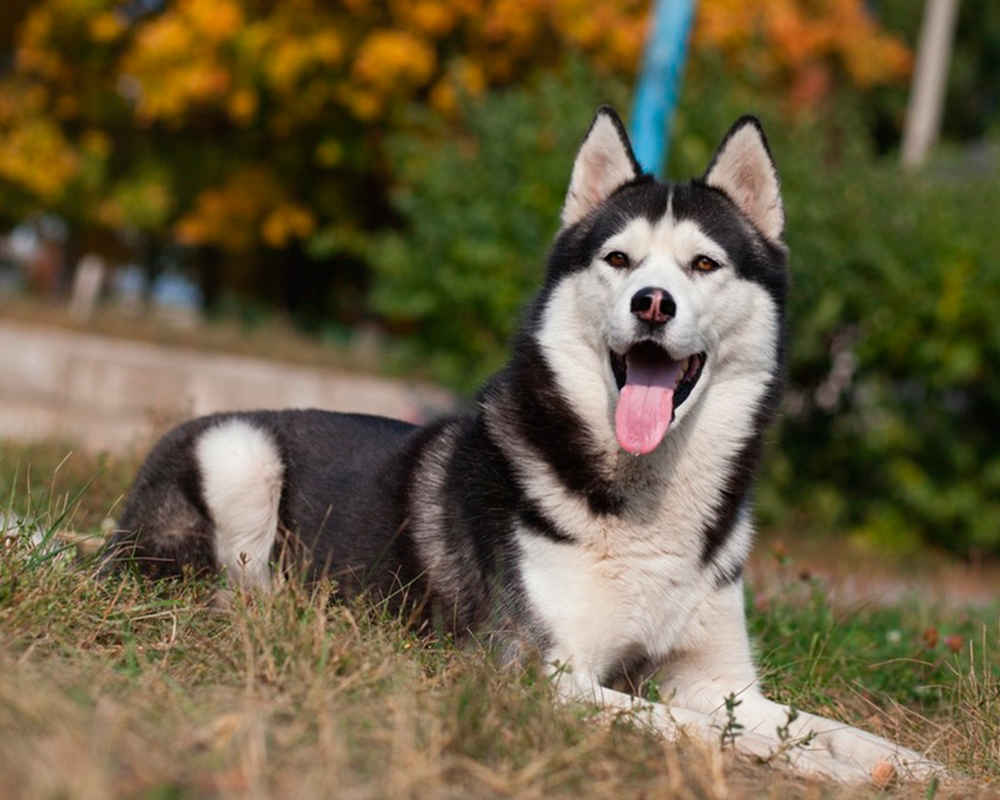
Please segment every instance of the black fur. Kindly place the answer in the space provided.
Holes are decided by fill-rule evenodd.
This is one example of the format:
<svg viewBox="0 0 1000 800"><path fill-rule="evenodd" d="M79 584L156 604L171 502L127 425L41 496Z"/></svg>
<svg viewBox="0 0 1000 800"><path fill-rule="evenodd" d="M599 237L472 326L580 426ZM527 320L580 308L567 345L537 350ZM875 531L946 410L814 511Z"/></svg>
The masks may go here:
<svg viewBox="0 0 1000 800"><path fill-rule="evenodd" d="M524 480L504 447L512 441L526 443L550 468L566 489L583 497L593 515L620 515L629 512L630 493L617 474L606 472L593 433L574 412L572 399L563 395L536 339L547 300L561 280L590 264L602 243L638 215L657 221L670 209L677 218L692 218L727 251L739 275L762 285L772 296L783 321L786 286L784 246L766 239L722 192L698 180L670 186L641 175L613 192L598 208L560 233L552 249L543 288L527 313L509 364L485 386L475 412L422 428L382 418L315 411L264 411L216 415L187 422L162 438L141 469L122 513L121 528L105 550L106 565L130 561L153 576L218 570L213 549L213 522L205 501L195 453L197 438L209 427L237 417L271 434L285 471L275 555L285 554L311 577L331 575L347 597L365 591L400 604L407 600L436 622L458 633L488 620L499 629L521 625L520 637L543 645L546 635L530 618L519 582L517 532L521 529L565 546L574 546L574 531L562 529L526 494ZM742 508L748 504L766 427L775 413L782 383L783 348L775 372L754 418L753 433L732 464L712 520L705 530L700 563L716 572L719 586L738 579L743 564L716 563ZM436 532L453 577L435 584L423 562L414 520L429 499L442 521ZM435 498L422 497L417 483L426 459L442 459L443 480ZM638 173L619 119L613 119ZM627 659L639 663L646 654L637 653Z"/></svg>

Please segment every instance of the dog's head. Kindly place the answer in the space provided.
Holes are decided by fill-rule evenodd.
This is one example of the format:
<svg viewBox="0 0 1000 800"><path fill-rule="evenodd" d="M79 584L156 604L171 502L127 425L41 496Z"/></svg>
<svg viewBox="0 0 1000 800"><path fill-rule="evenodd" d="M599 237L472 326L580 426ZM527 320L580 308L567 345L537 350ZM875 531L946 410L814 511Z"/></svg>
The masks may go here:
<svg viewBox="0 0 1000 800"><path fill-rule="evenodd" d="M665 184L641 173L622 123L613 109L600 108L576 157L562 215L562 226L551 254L546 286L535 323L535 335L564 392L591 427L603 425L625 451L639 455L655 450L672 425L678 425L714 383L737 382L743 389L759 381L762 395L780 367L780 344L786 281L785 249L781 241L784 217L776 170L759 122L748 116L737 121L723 140L702 178L681 184Z"/></svg>

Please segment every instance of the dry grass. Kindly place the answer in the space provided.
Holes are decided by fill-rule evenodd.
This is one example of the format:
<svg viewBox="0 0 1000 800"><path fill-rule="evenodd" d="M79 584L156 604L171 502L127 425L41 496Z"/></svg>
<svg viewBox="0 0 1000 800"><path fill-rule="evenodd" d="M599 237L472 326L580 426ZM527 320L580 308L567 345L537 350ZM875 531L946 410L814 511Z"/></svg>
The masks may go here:
<svg viewBox="0 0 1000 800"><path fill-rule="evenodd" d="M191 581L154 587L129 577L100 582L68 551L48 558L22 537L0 544L0 783L7 798L368 797L869 797L883 794L870 787L845 788L800 779L694 742L666 743L628 718L600 719L589 708L558 705L536 666L502 670L482 648L416 636L375 607L329 603L329 586L308 590L293 582L271 597L236 597L224 610L215 601L215 587ZM838 640L845 619L835 617L828 633L823 606L791 595L753 618L772 689L789 701L894 735L944 761L966 776L944 782L932 796L925 785L894 787L888 794L904 798L997 796L1000 785L1000 696L998 632L976 611L966 621L982 635L963 644L973 655L936 650L934 672L895 673L864 651L859 662L844 654L860 640ZM75 522L82 528L100 519L123 485L106 472L93 499L86 494ZM854 614L856 627L898 625L904 638L924 624L924 610L900 609L898 620ZM86 471L72 472L64 465L41 526L53 521L62 497ZM914 682L930 675L942 686L926 695ZM883 689L872 689L871 674L889 676ZM24 487L14 491L14 505L23 510Z"/></svg>

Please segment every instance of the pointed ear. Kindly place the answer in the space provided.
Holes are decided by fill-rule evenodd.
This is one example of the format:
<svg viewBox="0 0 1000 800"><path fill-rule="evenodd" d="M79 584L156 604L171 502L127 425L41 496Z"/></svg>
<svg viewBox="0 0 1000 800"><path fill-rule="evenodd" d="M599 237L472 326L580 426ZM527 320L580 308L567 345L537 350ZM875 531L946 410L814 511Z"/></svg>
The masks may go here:
<svg viewBox="0 0 1000 800"><path fill-rule="evenodd" d="M735 123L725 137L706 171L704 182L725 192L765 236L775 241L779 241L785 224L778 176L761 125L755 117L745 115Z"/></svg>
<svg viewBox="0 0 1000 800"><path fill-rule="evenodd" d="M562 226L567 227L578 221L608 197L615 189L639 176L641 170L635 158L623 124L615 111L607 106L602 106L598 110L587 134L576 156L569 187L562 211Z"/></svg>

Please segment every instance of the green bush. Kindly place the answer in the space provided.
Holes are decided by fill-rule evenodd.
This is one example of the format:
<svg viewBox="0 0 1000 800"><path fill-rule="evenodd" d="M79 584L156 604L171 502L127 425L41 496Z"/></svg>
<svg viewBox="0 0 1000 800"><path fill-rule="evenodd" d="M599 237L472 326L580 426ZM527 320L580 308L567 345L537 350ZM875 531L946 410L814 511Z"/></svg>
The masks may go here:
<svg viewBox="0 0 1000 800"><path fill-rule="evenodd" d="M782 176L793 279L790 312L792 337L789 390L759 503L766 524L854 531L859 540L900 550L925 541L965 554L1000 552L1000 456L993 440L1000 406L1000 317L994 308L1000 295L1000 266L996 252L996 209L1000 207L1000 180L963 167L957 154L916 175L902 174L895 159L876 159L857 102L841 97L821 120L789 122L748 87L724 82L707 61L692 68L676 120L669 174L681 177L701 173L726 127L743 111L762 115ZM392 142L393 170L401 179L393 200L406 228L374 240L369 256L376 269L374 298L377 309L408 331L406 354L452 385L467 391L501 363L523 299L538 285L576 146L598 102L609 100L626 110L624 87L597 78L577 64L562 79L548 78L532 87L491 95L467 107L460 133L429 124Z"/></svg>
<svg viewBox="0 0 1000 800"><path fill-rule="evenodd" d="M417 132L395 137L388 143L397 182L391 200L407 227L375 236L367 254L375 275L371 301L374 309L410 334L398 344L400 358L425 365L440 381L469 392L503 363L525 299L541 282L547 249L557 229L557 220L576 149L599 101L624 107L628 89L618 81L593 74L580 62L572 62L562 77L546 76L528 87L490 95L482 102L469 103L458 131L431 115L418 118Z"/></svg>
<svg viewBox="0 0 1000 800"><path fill-rule="evenodd" d="M1000 296L1000 265L995 245L1000 186L995 176L968 174L955 162L925 176L904 176L894 163L845 163L833 169L793 163L797 151L791 150L786 178L794 275L792 327L794 334L790 397L776 467L787 498L808 509L812 495L838 498L830 524L852 524L869 540L904 547L921 539L965 553L1000 552L1000 457L994 432L1000 404L1000 320L995 309Z"/></svg>

